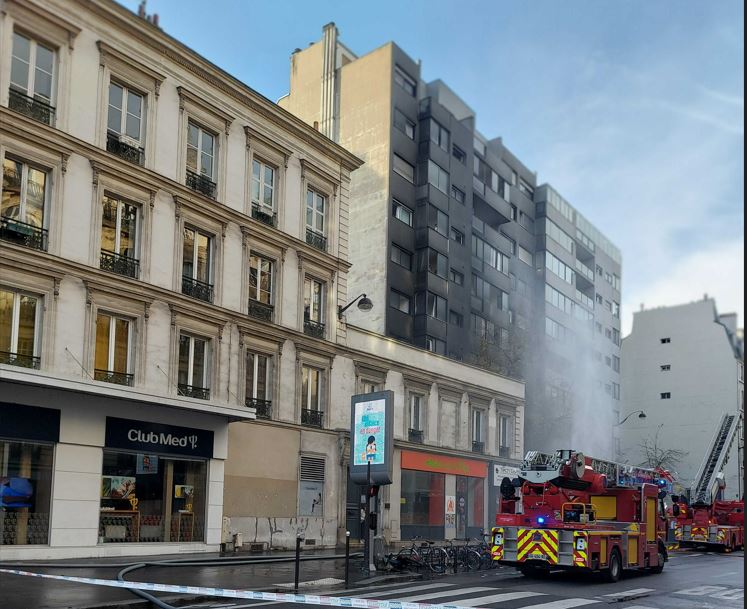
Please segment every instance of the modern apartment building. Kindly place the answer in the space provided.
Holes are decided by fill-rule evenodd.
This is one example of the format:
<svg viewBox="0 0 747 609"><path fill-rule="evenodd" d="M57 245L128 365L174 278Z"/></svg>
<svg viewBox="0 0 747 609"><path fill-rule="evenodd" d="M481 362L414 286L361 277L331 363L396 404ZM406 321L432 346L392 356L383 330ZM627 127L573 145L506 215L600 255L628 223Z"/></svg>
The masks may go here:
<svg viewBox="0 0 747 609"><path fill-rule="evenodd" d="M366 161L351 179L350 256L353 266L347 278L351 294L363 293L386 305L367 315L350 314L350 322L443 355L527 379L526 446L544 451L570 445L606 457L613 456L613 430L619 396L619 353L620 253L597 229L514 156L500 138L488 139L477 130L475 112L440 80L427 83L421 79L420 66L393 42L359 57L340 42L337 29L333 23L324 26L322 39L291 55L290 93L278 103ZM589 417L600 427L589 435Z"/></svg>
<svg viewBox="0 0 747 609"><path fill-rule="evenodd" d="M4 560L215 551L231 532L244 532L246 540L281 545L303 528L310 545L335 545L358 515L359 487L348 485L350 396L386 387L396 392L395 483L382 493L382 533L393 538L426 525L445 536L489 525L495 476L487 476L490 466L512 467L522 453L524 384L465 364L452 376L452 361L349 326L339 309L347 304L349 185L360 159L181 44L149 21L107 0L4 1L0 21L0 159L3 169L0 221L0 554ZM449 534L442 502L427 498L435 490L466 501ZM257 522L281 524L257 538ZM385 305L374 301L373 314Z"/></svg>
<svg viewBox="0 0 747 609"><path fill-rule="evenodd" d="M699 301L675 306L643 309L634 313L632 333L623 339L622 414L626 416L640 410L645 411L646 419L631 418L621 427L623 455L633 463L643 463L648 456L662 457L677 452L673 461L666 465L676 471L679 483L686 489L690 489L724 414L738 415L741 422L726 465L726 498L743 496L744 398L744 352L735 314L719 315L714 299L706 297Z"/></svg>

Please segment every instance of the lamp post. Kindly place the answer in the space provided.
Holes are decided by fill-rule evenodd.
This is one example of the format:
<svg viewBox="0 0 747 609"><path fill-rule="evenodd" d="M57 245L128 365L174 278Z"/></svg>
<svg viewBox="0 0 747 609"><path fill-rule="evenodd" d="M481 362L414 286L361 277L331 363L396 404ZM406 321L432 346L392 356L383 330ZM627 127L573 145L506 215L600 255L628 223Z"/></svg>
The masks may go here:
<svg viewBox="0 0 747 609"><path fill-rule="evenodd" d="M342 318L344 312L354 304L358 301L358 309L365 312L370 311L373 307L373 302L363 293L358 296L345 306L338 305L338 319Z"/></svg>
<svg viewBox="0 0 747 609"><path fill-rule="evenodd" d="M640 410L636 410L627 415L624 419L615 425L613 426L619 426L626 422L632 415L637 414L639 419L645 419L647 415L646 415L644 411Z"/></svg>

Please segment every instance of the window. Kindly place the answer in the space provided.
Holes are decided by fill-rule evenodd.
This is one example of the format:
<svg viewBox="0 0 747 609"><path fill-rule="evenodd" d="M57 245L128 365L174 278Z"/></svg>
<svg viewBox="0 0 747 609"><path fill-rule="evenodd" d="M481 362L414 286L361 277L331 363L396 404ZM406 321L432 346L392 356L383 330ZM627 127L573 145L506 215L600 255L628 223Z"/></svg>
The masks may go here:
<svg viewBox="0 0 747 609"><path fill-rule="evenodd" d="M406 161L398 155L394 153L393 158L393 171L398 174L409 182L414 184L415 171L414 166Z"/></svg>
<svg viewBox="0 0 747 609"><path fill-rule="evenodd" d="M527 182L523 178L519 178L519 182L518 186L519 190L525 194L528 198L532 199L534 195L534 188Z"/></svg>
<svg viewBox="0 0 747 609"><path fill-rule="evenodd" d="M448 173L433 161L429 160L428 163L428 183L445 193L449 192L448 182L449 178Z"/></svg>
<svg viewBox="0 0 747 609"><path fill-rule="evenodd" d="M414 431L424 431L423 422L424 415L423 408L423 396L416 394L410 394L410 429Z"/></svg>
<svg viewBox="0 0 747 609"><path fill-rule="evenodd" d="M603 277L604 272L601 266L597 264L598 265L595 265L597 275L601 277L602 275Z"/></svg>
<svg viewBox="0 0 747 609"><path fill-rule="evenodd" d="M671 369L671 365L669 364L664 364L666 365L661 365L660 368L661 371L670 371Z"/></svg>
<svg viewBox="0 0 747 609"><path fill-rule="evenodd" d="M499 415L499 456L506 458L510 457L511 447L513 443L511 437L513 433L511 422L511 417L504 415Z"/></svg>
<svg viewBox="0 0 747 609"><path fill-rule="evenodd" d="M256 159L252 161L252 172L251 195L252 211L262 211L271 215L274 213L275 203L276 169L268 164Z"/></svg>
<svg viewBox="0 0 747 609"><path fill-rule="evenodd" d="M512 204L510 206L510 211L511 219L512 221L516 221L518 217L518 210L516 206Z"/></svg>
<svg viewBox="0 0 747 609"><path fill-rule="evenodd" d="M0 204L2 219L0 225L4 230L0 233L4 239L13 241L36 249L47 250L47 232L45 228L45 211L48 194L48 172L18 160L6 156L3 163L2 200Z"/></svg>
<svg viewBox="0 0 747 609"><path fill-rule="evenodd" d="M569 252L574 253L574 240L551 220L548 218L546 221L546 229L548 236L552 238L556 242Z"/></svg>
<svg viewBox="0 0 747 609"><path fill-rule="evenodd" d="M620 335L620 330L613 328L612 331L612 339L614 344L618 346L619 346L621 342Z"/></svg>
<svg viewBox="0 0 747 609"><path fill-rule="evenodd" d="M430 122L430 141L434 144L440 147L444 151L448 152L449 146L449 132L431 117Z"/></svg>
<svg viewBox="0 0 747 609"><path fill-rule="evenodd" d="M473 449L475 443L482 444L484 436L483 431L484 411L477 408L472 408L472 435Z"/></svg>
<svg viewBox="0 0 747 609"><path fill-rule="evenodd" d="M612 338L612 333L610 328L605 328L605 337L611 340Z"/></svg>
<svg viewBox="0 0 747 609"><path fill-rule="evenodd" d="M107 131L109 135L134 148L142 148L144 139L143 117L144 105L144 96L128 87L110 81L109 89Z"/></svg>
<svg viewBox="0 0 747 609"><path fill-rule="evenodd" d="M474 151L484 157L486 153L486 144L481 141L476 135L473 139L473 143Z"/></svg>
<svg viewBox="0 0 747 609"><path fill-rule="evenodd" d="M612 303L612 309L613 317L614 317L618 319L620 318L620 304L614 301Z"/></svg>
<svg viewBox="0 0 747 609"><path fill-rule="evenodd" d="M274 261L255 253L251 253L249 261L249 299L270 306L274 304L273 301Z"/></svg>
<svg viewBox="0 0 747 609"><path fill-rule="evenodd" d="M131 366L130 358L131 344L131 322L127 319L104 313L98 313L96 321L96 337L94 363L94 376L95 380L110 382L123 385L132 385L134 376L130 374Z"/></svg>
<svg viewBox="0 0 747 609"><path fill-rule="evenodd" d="M452 145L452 155L456 160L462 164L466 164L466 153L462 149L455 145Z"/></svg>
<svg viewBox="0 0 747 609"><path fill-rule="evenodd" d="M671 338L667 337L660 339L661 344L667 344L671 343Z"/></svg>
<svg viewBox="0 0 747 609"><path fill-rule="evenodd" d="M424 314L446 322L447 303L445 299L431 292L420 292L416 298L416 314Z"/></svg>
<svg viewBox="0 0 747 609"><path fill-rule="evenodd" d="M547 316L545 319L545 334L556 340L565 340L569 334L567 328Z"/></svg>
<svg viewBox="0 0 747 609"><path fill-rule="evenodd" d="M613 278L612 283L614 289L618 291L620 291L621 283L620 278L617 274L613 274Z"/></svg>
<svg viewBox="0 0 747 609"><path fill-rule="evenodd" d="M472 253L474 257L491 267L504 273L508 274L508 266L509 258L482 239L473 234L472 239Z"/></svg>
<svg viewBox="0 0 747 609"><path fill-rule="evenodd" d="M616 356L612 355L612 367L614 371L619 372L620 372L620 358Z"/></svg>
<svg viewBox="0 0 747 609"><path fill-rule="evenodd" d="M394 71L394 82L401 88L411 96L415 98L417 91L417 86L416 81L402 70L399 66L395 66Z"/></svg>
<svg viewBox="0 0 747 609"><path fill-rule="evenodd" d="M322 425L321 414L323 411L321 391L322 393L322 385L323 371L317 368L304 365L302 368L302 388L301 395L302 423L318 427Z"/></svg>
<svg viewBox="0 0 747 609"><path fill-rule="evenodd" d="M597 293L595 296L596 303L599 304L603 304L603 299L601 295Z"/></svg>
<svg viewBox="0 0 747 609"><path fill-rule="evenodd" d="M445 348L446 346L444 341L430 336L425 336L425 349L430 352L442 355L445 355Z"/></svg>
<svg viewBox="0 0 747 609"><path fill-rule="evenodd" d="M412 270L412 254L406 250L394 244L391 244L390 258L392 262L408 270Z"/></svg>
<svg viewBox="0 0 747 609"><path fill-rule="evenodd" d="M396 309L401 312L407 314L411 314L411 298L405 294L391 288L390 293L390 298L389 303L391 307Z"/></svg>
<svg viewBox="0 0 747 609"><path fill-rule="evenodd" d="M448 272L448 261L447 257L433 249L428 248L420 251L420 270L427 270L431 273L443 278L447 278Z"/></svg>
<svg viewBox="0 0 747 609"><path fill-rule="evenodd" d="M502 233L501 232L501 236L505 239L509 246L512 255L516 255L517 251L517 245L515 241L513 239Z"/></svg>
<svg viewBox="0 0 747 609"><path fill-rule="evenodd" d="M203 399L210 399L208 354L209 348L209 340L181 332L179 341L178 386L178 393L184 396Z"/></svg>
<svg viewBox="0 0 747 609"><path fill-rule="evenodd" d="M299 499L298 512L299 516L310 517L322 517L324 510L324 498L325 462L323 458L313 457L305 455L301 455L300 463L299 482Z"/></svg>
<svg viewBox="0 0 747 609"><path fill-rule="evenodd" d="M100 264L102 269L137 278L139 271L139 264L137 252L138 207L120 198L105 194L103 199Z"/></svg>
<svg viewBox="0 0 747 609"><path fill-rule="evenodd" d="M473 334L491 344L495 343L496 333L495 324L492 322L476 314L471 314L471 326Z"/></svg>
<svg viewBox="0 0 747 609"><path fill-rule="evenodd" d="M465 204L466 198L464 191L452 185L451 190L451 196L459 203L463 205Z"/></svg>
<svg viewBox="0 0 747 609"><path fill-rule="evenodd" d="M306 226L307 230L319 235L325 236L326 227L325 223L326 213L326 197L323 195L311 189L308 188L306 202Z"/></svg>
<svg viewBox="0 0 747 609"><path fill-rule="evenodd" d="M268 405L260 402L270 402L272 398L272 365L272 358L263 354L247 351L246 358L245 399L248 406L257 408L257 416L261 418L271 418L270 413L264 407Z"/></svg>
<svg viewBox="0 0 747 609"><path fill-rule="evenodd" d="M618 400L620 400L620 384L612 382L612 395L613 399Z"/></svg>
<svg viewBox="0 0 747 609"><path fill-rule="evenodd" d="M395 108L394 111L394 127L406 135L409 139L414 140L415 138L415 123L406 117L402 112Z"/></svg>
<svg viewBox="0 0 747 609"><path fill-rule="evenodd" d="M13 36L10 82L10 92L9 107L47 124L53 125L55 110L52 105L53 95L55 54L53 50L14 31Z"/></svg>
<svg viewBox="0 0 747 609"><path fill-rule="evenodd" d="M324 322L324 285L321 281L307 276L304 281L304 322L313 322L320 324Z"/></svg>
<svg viewBox="0 0 747 609"><path fill-rule="evenodd" d="M450 231L451 237L452 240L461 245L464 245L465 237L463 233L455 228L452 227Z"/></svg>
<svg viewBox="0 0 747 609"><path fill-rule="evenodd" d="M413 210L403 204L397 200L393 198L392 207L392 215L399 220L404 223L408 226L412 227L413 223L413 218L414 214Z"/></svg>
<svg viewBox="0 0 747 609"><path fill-rule="evenodd" d="M190 121L188 125L187 152L187 172L192 174L206 177L210 180L214 180L215 171L215 136L194 123Z"/></svg>
<svg viewBox="0 0 747 609"><path fill-rule="evenodd" d="M517 186L518 182L518 175L516 171L512 170L511 171L511 183L513 186Z"/></svg>
<svg viewBox="0 0 747 609"><path fill-rule="evenodd" d="M611 312L612 312L612 302L605 299L604 301L604 305L605 309Z"/></svg>
<svg viewBox="0 0 747 609"><path fill-rule="evenodd" d="M463 315L453 310L450 310L449 315L449 323L458 327L463 327Z"/></svg>
<svg viewBox="0 0 747 609"><path fill-rule="evenodd" d="M450 269L450 280L457 285L463 286L464 282L464 275L460 272L459 272L454 269Z"/></svg>
<svg viewBox="0 0 747 609"><path fill-rule="evenodd" d="M212 238L194 228L185 227L183 241L182 280L182 293L212 303L213 295L213 287L211 283L212 275Z"/></svg>
<svg viewBox="0 0 747 609"><path fill-rule="evenodd" d="M38 297L10 290L6 288L0 288L0 363L38 369L40 364L39 350L40 346L39 333L42 307Z"/></svg>
<svg viewBox="0 0 747 609"><path fill-rule="evenodd" d="M545 301L569 315L573 315L574 302L557 290L548 284L545 284Z"/></svg>
<svg viewBox="0 0 747 609"><path fill-rule="evenodd" d="M612 283L612 275L608 272L606 272L604 273L605 281L611 285Z"/></svg>
<svg viewBox="0 0 747 609"><path fill-rule="evenodd" d="M660 399L671 399L671 393L669 392L662 392L664 393L660 393Z"/></svg>
<svg viewBox="0 0 747 609"><path fill-rule="evenodd" d="M433 205L429 205L428 210L428 226L432 229L444 236L448 236L449 232L449 220L448 215L441 211Z"/></svg>
<svg viewBox="0 0 747 609"><path fill-rule="evenodd" d="M547 268L569 284L573 285L575 278L575 273L572 269L557 258L550 252L546 251L545 256L546 266Z"/></svg>
<svg viewBox="0 0 747 609"><path fill-rule="evenodd" d="M518 256L519 260L528 265L532 267L533 261L533 256L531 252L525 248L518 244Z"/></svg>

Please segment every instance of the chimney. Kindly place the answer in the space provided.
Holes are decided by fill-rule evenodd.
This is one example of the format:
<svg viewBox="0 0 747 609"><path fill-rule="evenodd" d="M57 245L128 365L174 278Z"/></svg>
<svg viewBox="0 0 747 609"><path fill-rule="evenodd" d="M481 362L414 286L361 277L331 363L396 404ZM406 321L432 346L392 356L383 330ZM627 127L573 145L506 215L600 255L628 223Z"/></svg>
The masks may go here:
<svg viewBox="0 0 747 609"><path fill-rule="evenodd" d="M138 16L141 18L145 18L146 14L145 10L146 8L146 0L143 0L138 7Z"/></svg>
<svg viewBox="0 0 747 609"><path fill-rule="evenodd" d="M152 22L154 26L159 27L159 16L157 13L152 16Z"/></svg>
<svg viewBox="0 0 747 609"><path fill-rule="evenodd" d="M318 121L314 121L313 124L313 128L318 131L319 129L319 123Z"/></svg>

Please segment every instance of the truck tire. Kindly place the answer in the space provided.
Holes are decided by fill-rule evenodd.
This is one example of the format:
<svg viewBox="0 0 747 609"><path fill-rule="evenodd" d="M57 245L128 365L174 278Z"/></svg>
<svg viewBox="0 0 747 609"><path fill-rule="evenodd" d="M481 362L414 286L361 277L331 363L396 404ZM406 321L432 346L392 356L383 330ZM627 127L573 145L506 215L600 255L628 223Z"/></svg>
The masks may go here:
<svg viewBox="0 0 747 609"><path fill-rule="evenodd" d="M655 574L659 574L663 572L664 568L665 555L660 545L657 552L658 556L658 562L657 566L651 568L651 572Z"/></svg>
<svg viewBox="0 0 747 609"><path fill-rule="evenodd" d="M622 571L622 565L619 551L615 547L612 551L610 555L609 563L606 569L603 573L603 578L605 582L612 583L619 581Z"/></svg>

